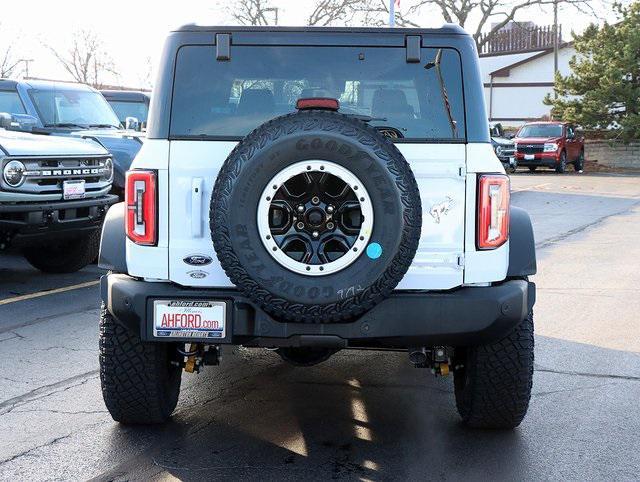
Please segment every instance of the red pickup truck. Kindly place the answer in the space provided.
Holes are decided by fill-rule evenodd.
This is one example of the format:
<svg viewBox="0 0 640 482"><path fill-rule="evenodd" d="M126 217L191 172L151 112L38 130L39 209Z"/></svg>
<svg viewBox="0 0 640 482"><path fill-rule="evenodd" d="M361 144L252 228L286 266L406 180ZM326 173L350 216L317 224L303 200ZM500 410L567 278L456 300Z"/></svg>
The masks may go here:
<svg viewBox="0 0 640 482"><path fill-rule="evenodd" d="M582 172L584 165L584 138L576 135L574 126L563 122L532 122L521 126L514 139L515 143L517 164L521 166L526 166L533 172L539 165L554 169L559 173L564 173L568 164L573 164L575 171Z"/></svg>

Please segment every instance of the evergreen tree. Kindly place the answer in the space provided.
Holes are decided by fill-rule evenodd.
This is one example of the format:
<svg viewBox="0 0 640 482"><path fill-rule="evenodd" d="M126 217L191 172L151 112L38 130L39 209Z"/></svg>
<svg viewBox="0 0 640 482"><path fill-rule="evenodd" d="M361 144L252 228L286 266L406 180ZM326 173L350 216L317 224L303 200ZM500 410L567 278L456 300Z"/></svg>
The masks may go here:
<svg viewBox="0 0 640 482"><path fill-rule="evenodd" d="M599 129L609 128L612 136L627 140L640 139L640 2L636 0L627 7L615 4L621 20L613 25L605 23L602 27L592 24L580 35L574 35L574 44L577 54L570 60L571 74L565 77L559 74L556 75L554 90L557 97L549 95L545 98L545 104L552 105L552 117L578 124L584 128Z"/></svg>

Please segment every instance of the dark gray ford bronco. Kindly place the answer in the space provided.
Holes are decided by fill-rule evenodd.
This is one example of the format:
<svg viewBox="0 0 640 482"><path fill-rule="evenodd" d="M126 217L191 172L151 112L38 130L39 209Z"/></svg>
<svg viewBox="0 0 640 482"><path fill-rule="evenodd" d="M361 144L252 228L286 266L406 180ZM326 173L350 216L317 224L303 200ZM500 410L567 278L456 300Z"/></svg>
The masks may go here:
<svg viewBox="0 0 640 482"><path fill-rule="evenodd" d="M521 422L528 408L533 372L533 308L536 286L527 278L536 272L534 239L528 214L510 206L509 180L491 145L476 51L472 38L455 25L436 29L338 29L202 27L190 25L169 35L152 101L146 141L127 174L125 202L108 211L99 263L111 273L102 278L101 377L104 400L113 418L123 423L157 423L168 419L177 403L182 373L219 363L221 350L230 345L276 349L283 359L301 367L321 363L340 349L379 349L405 351L414 367L428 368L438 376L453 374L457 406L464 423L474 427L513 428Z"/></svg>

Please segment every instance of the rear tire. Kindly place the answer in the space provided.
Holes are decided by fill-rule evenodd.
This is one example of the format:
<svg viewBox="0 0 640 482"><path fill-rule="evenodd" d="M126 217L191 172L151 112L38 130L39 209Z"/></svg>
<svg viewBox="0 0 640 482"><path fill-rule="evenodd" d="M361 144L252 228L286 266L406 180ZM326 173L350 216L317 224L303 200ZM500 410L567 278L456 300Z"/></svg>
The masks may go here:
<svg viewBox="0 0 640 482"><path fill-rule="evenodd" d="M534 363L534 337L533 316L531 312L509 335L494 343L461 349L457 355L455 364L463 367L455 371L454 377L455 395L458 412L467 426L475 428L510 429L517 427L522 421L527 411L531 394Z"/></svg>
<svg viewBox="0 0 640 482"><path fill-rule="evenodd" d="M30 264L41 271L48 273L71 273L79 270L92 263L98 255L99 250L101 230L97 229L85 236L48 245L40 245L30 246L23 249L23 255Z"/></svg>
<svg viewBox="0 0 640 482"><path fill-rule="evenodd" d="M528 166L529 171L531 172L535 172L537 168L537 166Z"/></svg>
<svg viewBox="0 0 640 482"><path fill-rule="evenodd" d="M115 421L125 424L155 424L164 422L170 417L177 404L181 380L181 367L172 365L172 353L176 350L172 344L143 342L138 335L129 330L116 321L103 304L101 309L100 328L100 375L103 398L108 410Z"/></svg>

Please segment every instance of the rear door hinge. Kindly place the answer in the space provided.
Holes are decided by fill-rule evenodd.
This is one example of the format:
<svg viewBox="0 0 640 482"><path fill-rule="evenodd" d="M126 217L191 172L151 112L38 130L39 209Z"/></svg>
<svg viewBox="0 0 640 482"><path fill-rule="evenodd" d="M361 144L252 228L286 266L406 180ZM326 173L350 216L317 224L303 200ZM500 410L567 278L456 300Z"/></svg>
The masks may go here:
<svg viewBox="0 0 640 482"><path fill-rule="evenodd" d="M457 256L457 266L463 268L465 265L465 256L462 254L461 254Z"/></svg>
<svg viewBox="0 0 640 482"><path fill-rule="evenodd" d="M405 37L406 59L406 63L419 63L421 59L421 36L415 35L410 35Z"/></svg>
<svg viewBox="0 0 640 482"><path fill-rule="evenodd" d="M231 57L230 56L231 34L227 33L219 33L215 35L216 47L216 59L219 61L229 61Z"/></svg>
<svg viewBox="0 0 640 482"><path fill-rule="evenodd" d="M465 178L467 173L466 168L466 166L462 165L464 166L460 166L458 170L459 177Z"/></svg>

